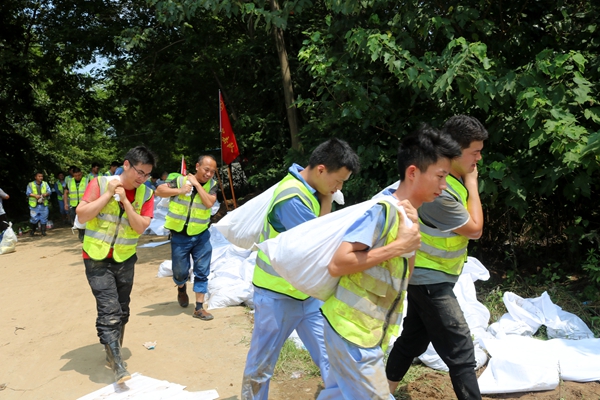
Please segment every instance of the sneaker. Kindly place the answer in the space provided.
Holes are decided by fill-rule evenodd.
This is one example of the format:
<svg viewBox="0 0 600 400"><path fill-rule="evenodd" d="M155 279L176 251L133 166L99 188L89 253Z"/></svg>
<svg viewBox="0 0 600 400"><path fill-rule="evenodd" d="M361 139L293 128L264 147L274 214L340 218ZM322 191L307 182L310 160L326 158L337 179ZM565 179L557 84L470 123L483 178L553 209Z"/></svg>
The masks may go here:
<svg viewBox="0 0 600 400"><path fill-rule="evenodd" d="M213 315L209 313L205 310L202 307L202 309L194 311L193 316L194 318L198 318L206 321L214 319Z"/></svg>
<svg viewBox="0 0 600 400"><path fill-rule="evenodd" d="M189 298L186 292L186 284L184 284L184 286L180 288L178 286L178 292L177 299L179 303L180 306L184 308L188 306L189 304Z"/></svg>

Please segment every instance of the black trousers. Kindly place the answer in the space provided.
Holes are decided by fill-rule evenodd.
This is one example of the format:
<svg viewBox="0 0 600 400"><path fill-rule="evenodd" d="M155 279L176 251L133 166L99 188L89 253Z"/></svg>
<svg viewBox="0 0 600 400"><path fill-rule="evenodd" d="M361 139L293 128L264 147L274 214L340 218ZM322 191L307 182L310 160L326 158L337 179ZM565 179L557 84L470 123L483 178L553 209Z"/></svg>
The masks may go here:
<svg viewBox="0 0 600 400"><path fill-rule="evenodd" d="M458 400L482 399L474 369L476 364L472 339L468 326L453 291L454 283L442 283L430 285L409 285L407 291L408 307L401 334L394 344L389 356L386 367L387 378L391 381L401 381L408 370L414 358L422 354L431 342L437 353L449 368L449 374Z"/></svg>
<svg viewBox="0 0 600 400"><path fill-rule="evenodd" d="M133 284L134 274L134 268L137 258L135 254L124 262L118 263L111 259L105 259L101 261L97 261L90 259L84 259L87 278L93 294L96 300L97 312L96 327L98 336L101 344L108 344L119 339L121 326L128 322L130 314L130 296Z"/></svg>

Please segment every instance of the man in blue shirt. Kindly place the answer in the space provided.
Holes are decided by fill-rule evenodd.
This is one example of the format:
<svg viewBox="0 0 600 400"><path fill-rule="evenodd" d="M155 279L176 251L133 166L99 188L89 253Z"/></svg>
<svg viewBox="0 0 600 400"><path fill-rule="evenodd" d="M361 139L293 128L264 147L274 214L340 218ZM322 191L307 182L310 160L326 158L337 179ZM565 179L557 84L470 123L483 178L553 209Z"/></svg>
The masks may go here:
<svg viewBox="0 0 600 400"><path fill-rule="evenodd" d="M314 361L320 368L323 379L327 380L329 364L323 339L323 319L319 311L322 301L311 297L297 290L274 271L266 254L259 251L253 279L255 312L253 332L242 384L242 399L258 399L267 400L270 380L283 344L292 332L296 330ZM352 173L359 172L359 158L346 142L333 138L319 145L312 153L307 168L294 164L290 167L287 175L279 184L274 194L264 225L261 241L271 238L302 223L330 212L333 193L341 189Z"/></svg>
<svg viewBox="0 0 600 400"><path fill-rule="evenodd" d="M30 221L31 227L30 236L34 236L38 223L40 223L41 231L42 236L46 236L46 226L48 219L49 212L48 207L48 200L51 194L51 189L48 183L43 181L43 173L38 171L35 175L35 180L31 182L27 185L26 194L28 196L28 200L30 211Z"/></svg>

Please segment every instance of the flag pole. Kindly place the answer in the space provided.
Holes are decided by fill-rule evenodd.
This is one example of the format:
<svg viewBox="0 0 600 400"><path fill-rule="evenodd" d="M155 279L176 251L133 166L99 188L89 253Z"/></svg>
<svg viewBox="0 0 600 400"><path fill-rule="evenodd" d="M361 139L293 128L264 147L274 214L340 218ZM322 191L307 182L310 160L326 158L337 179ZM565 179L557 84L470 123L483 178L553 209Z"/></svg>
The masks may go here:
<svg viewBox="0 0 600 400"><path fill-rule="evenodd" d="M237 204L234 192L234 189L232 179L232 175L231 166L229 163L228 167L228 171L230 186L233 200L234 208L234 209L237 208Z"/></svg>
<svg viewBox="0 0 600 400"><path fill-rule="evenodd" d="M223 156L222 145L223 147L222 139L222 135L223 131L222 127L221 108L221 92L219 88L219 99L218 104L219 104L218 108L219 118L219 131L221 151L220 150L221 165L223 165ZM217 177L223 197L224 203L225 201L226 210L229 211L229 208L222 182L221 178L220 177L219 170L217 167L216 174L217 172Z"/></svg>
<svg viewBox="0 0 600 400"><path fill-rule="evenodd" d="M218 180L223 197L227 212L228 210L229 212L229 208L225 194L222 181L220 177L219 171L218 167L216 171L217 176L217 180Z"/></svg>

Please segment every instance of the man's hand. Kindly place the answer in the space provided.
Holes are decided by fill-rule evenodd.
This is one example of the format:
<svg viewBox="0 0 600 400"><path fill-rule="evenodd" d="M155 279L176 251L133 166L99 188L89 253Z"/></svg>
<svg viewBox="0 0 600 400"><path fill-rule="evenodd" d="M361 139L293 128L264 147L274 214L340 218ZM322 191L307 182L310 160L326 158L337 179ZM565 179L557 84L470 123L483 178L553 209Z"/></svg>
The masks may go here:
<svg viewBox="0 0 600 400"><path fill-rule="evenodd" d="M108 184L108 190L112 197L115 193L116 195L116 190L118 187L122 187L122 183L121 183L120 179L111 179Z"/></svg>
<svg viewBox="0 0 600 400"><path fill-rule="evenodd" d="M474 169L472 172L465 174L465 176L463 178L465 185L469 182L470 183L477 183L478 175L478 170L476 165Z"/></svg>
<svg viewBox="0 0 600 400"><path fill-rule="evenodd" d="M401 200L398 204L403 207L405 211L407 216L413 223L418 224L418 214L417 209L415 209L408 199Z"/></svg>
<svg viewBox="0 0 600 400"><path fill-rule="evenodd" d="M181 195L186 194L190 192L192 188L192 185L189 180L180 188L179 189L179 194Z"/></svg>
<svg viewBox="0 0 600 400"><path fill-rule="evenodd" d="M398 227L398 232L396 240L393 243L395 244L394 248L398 251L398 256L409 253L416 250L420 248L421 244L421 237L419 229L419 224L414 224L409 228L401 221Z"/></svg>
<svg viewBox="0 0 600 400"><path fill-rule="evenodd" d="M119 195L120 201L124 206L127 203L129 203L129 200L127 198L124 187L121 184L114 189L114 194L115 194Z"/></svg>
<svg viewBox="0 0 600 400"><path fill-rule="evenodd" d="M191 185L195 186L199 183L194 174L188 174L187 177L188 182L186 182L191 184Z"/></svg>

